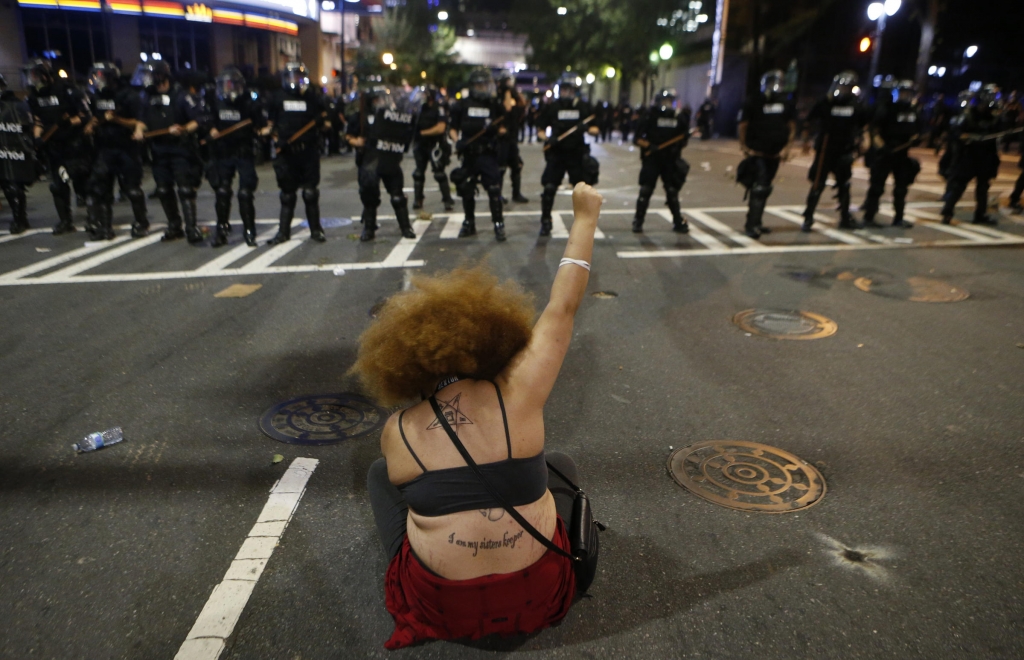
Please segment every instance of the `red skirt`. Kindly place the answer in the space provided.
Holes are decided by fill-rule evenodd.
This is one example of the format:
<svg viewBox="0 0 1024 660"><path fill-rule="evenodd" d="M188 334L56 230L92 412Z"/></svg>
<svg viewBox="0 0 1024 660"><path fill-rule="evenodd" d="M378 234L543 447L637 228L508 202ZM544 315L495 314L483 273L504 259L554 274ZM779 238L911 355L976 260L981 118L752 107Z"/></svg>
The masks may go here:
<svg viewBox="0 0 1024 660"><path fill-rule="evenodd" d="M395 622L395 629L385 648L393 650L431 639L479 638L492 634L507 636L533 632L558 622L567 614L575 594L575 577L570 560L549 550L529 567L512 573L488 575L466 580L449 580L430 573L414 554L406 537L400 550L390 563L385 576L385 605ZM563 520L558 517L553 542L568 553L570 547Z"/></svg>

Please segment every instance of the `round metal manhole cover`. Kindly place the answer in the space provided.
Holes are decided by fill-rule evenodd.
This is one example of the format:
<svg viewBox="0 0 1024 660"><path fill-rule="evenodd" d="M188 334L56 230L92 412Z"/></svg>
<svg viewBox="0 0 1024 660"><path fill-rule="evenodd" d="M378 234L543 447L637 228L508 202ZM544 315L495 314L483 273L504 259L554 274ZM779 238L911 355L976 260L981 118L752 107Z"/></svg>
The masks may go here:
<svg viewBox="0 0 1024 660"><path fill-rule="evenodd" d="M289 444L306 445L319 445L332 444L366 435L382 427L389 415L388 411L377 406L364 397L351 394L326 394L299 397L275 405L265 412L260 419L260 429L273 439Z"/></svg>
<svg viewBox="0 0 1024 660"><path fill-rule="evenodd" d="M733 318L733 322L747 332L777 339L793 339L802 340L823 338L833 335L837 330L837 324L828 318L811 312L800 311L750 309L736 314Z"/></svg>
<svg viewBox="0 0 1024 660"><path fill-rule="evenodd" d="M965 300L969 297L969 291L940 280L917 276L903 279L881 277L877 275L856 278L853 283L857 289L885 297L915 302L936 303L944 303L959 302Z"/></svg>
<svg viewBox="0 0 1024 660"><path fill-rule="evenodd" d="M763 444L741 441L716 440L703 442L676 450L669 457L668 470L677 483L699 497L732 509L770 513L784 513L805 509L821 501L826 491L826 484L821 474L812 466L789 452Z"/></svg>

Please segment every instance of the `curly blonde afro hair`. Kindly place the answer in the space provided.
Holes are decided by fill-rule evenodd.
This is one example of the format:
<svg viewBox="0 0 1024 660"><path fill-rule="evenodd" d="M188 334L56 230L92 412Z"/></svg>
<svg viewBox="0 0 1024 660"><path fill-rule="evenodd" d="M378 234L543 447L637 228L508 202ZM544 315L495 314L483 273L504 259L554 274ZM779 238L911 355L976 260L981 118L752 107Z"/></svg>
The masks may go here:
<svg viewBox="0 0 1024 660"><path fill-rule="evenodd" d="M527 346L531 337L535 313L533 298L511 279L503 283L482 264L471 268L465 267L432 276L417 276L412 281L413 289L393 295L386 301L377 320L360 336L358 356L352 371L358 374L371 395L384 405L396 405L419 397L430 390L439 380L452 375L482 379L494 379L518 352Z"/></svg>

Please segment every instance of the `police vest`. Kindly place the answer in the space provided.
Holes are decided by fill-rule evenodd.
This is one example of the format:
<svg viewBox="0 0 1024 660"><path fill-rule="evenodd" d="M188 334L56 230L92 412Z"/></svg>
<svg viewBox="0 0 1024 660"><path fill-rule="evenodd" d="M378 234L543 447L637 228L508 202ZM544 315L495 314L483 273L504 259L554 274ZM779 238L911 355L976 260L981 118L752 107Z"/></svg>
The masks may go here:
<svg viewBox="0 0 1024 660"><path fill-rule="evenodd" d="M768 154L775 154L782 150L789 140L789 125L795 118L795 114L789 104L784 101L766 99L763 94L759 94L744 106L741 120L748 123L746 135L747 146L755 151Z"/></svg>
<svg viewBox="0 0 1024 660"><path fill-rule="evenodd" d="M100 122L95 132L95 143L98 148L129 148L133 146L131 139L133 129L114 121L105 121L106 112L111 111L117 117L127 119L135 119L138 108L139 96L137 91L129 87L125 87L117 90L106 89L90 97L90 105L93 115L99 118Z"/></svg>
<svg viewBox="0 0 1024 660"><path fill-rule="evenodd" d="M688 115L684 116L677 117L674 110L663 113L655 109L651 113L646 122L646 139L650 142L652 147L662 144L688 131ZM678 143L682 147L682 139Z"/></svg>
<svg viewBox="0 0 1024 660"><path fill-rule="evenodd" d="M590 105L578 99L564 100L560 99L551 104L547 118L548 124L551 128L551 139L555 140L573 127L578 127L575 131L556 144L553 144L552 148L564 151L582 149L585 143L584 136L587 127L582 124L591 114Z"/></svg>
<svg viewBox="0 0 1024 660"><path fill-rule="evenodd" d="M443 134L432 136L424 136L420 134L420 130L425 130L435 127L439 122L443 122L447 120L445 109L436 103L432 106L422 105L416 122L415 139L419 142L431 145L444 138Z"/></svg>
<svg viewBox="0 0 1024 660"><path fill-rule="evenodd" d="M886 109L885 113L877 127L879 134L888 147L897 147L903 145L915 135L920 133L921 125L918 108L909 102L897 102Z"/></svg>
<svg viewBox="0 0 1024 660"><path fill-rule="evenodd" d="M143 120L149 132L168 128L177 123L175 109L178 90L173 88L165 92L157 92L154 87L149 89L143 98L144 108Z"/></svg>
<svg viewBox="0 0 1024 660"><path fill-rule="evenodd" d="M311 89L305 94L299 94L286 90L282 90L274 97L276 121L275 125L279 141L286 142L290 137L303 128L311 121L318 118L321 112L320 104ZM300 141L306 142L315 140L316 131L312 128L303 135Z"/></svg>

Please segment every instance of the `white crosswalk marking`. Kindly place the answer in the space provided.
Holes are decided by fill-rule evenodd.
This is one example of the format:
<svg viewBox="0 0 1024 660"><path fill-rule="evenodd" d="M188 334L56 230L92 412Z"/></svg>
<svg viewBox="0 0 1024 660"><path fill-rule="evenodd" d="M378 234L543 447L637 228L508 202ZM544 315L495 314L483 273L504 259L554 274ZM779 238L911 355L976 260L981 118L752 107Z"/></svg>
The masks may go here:
<svg viewBox="0 0 1024 660"><path fill-rule="evenodd" d="M705 232L694 224L689 222L690 226L689 234L692 238L710 249L717 250L725 250L729 248L726 245L711 235ZM672 224L673 220L671 214L668 210L660 209L655 212L668 222Z"/></svg>
<svg viewBox="0 0 1024 660"><path fill-rule="evenodd" d="M0 243L5 243L41 233L47 233L52 230L47 229L30 229L18 234L9 234L4 236L0 236Z"/></svg>
<svg viewBox="0 0 1024 660"><path fill-rule="evenodd" d="M440 235L440 239L457 239L463 221L465 217L463 213L452 213L448 218Z"/></svg>
<svg viewBox="0 0 1024 660"><path fill-rule="evenodd" d="M49 282L61 281L94 268L130 253L142 249L161 240L160 234L153 234L143 238L135 239L118 247L104 251L88 259L76 263L44 276L39 279Z"/></svg>
<svg viewBox="0 0 1024 660"><path fill-rule="evenodd" d="M683 211L700 223L739 244L745 247L756 247L760 245L757 241L733 229L711 216L706 211L692 209Z"/></svg>
<svg viewBox="0 0 1024 660"><path fill-rule="evenodd" d="M291 240L274 246L265 251L258 257L239 269L239 272L246 273L258 272L268 267L292 251L300 247L309 234L309 230L304 228L292 233Z"/></svg>
<svg viewBox="0 0 1024 660"><path fill-rule="evenodd" d="M866 241L858 237L842 231L820 226L816 221L812 226L813 230L831 238L850 245L863 245ZM804 217L778 207L766 207L766 212L777 217L784 219L798 225L802 225L804 221Z"/></svg>
<svg viewBox="0 0 1024 660"><path fill-rule="evenodd" d="M253 254L256 248L252 248L243 242L242 244L230 249L218 257L197 269L197 274L211 273L225 269L231 264L250 254ZM259 234L256 236L257 246L262 245L276 234L276 227Z"/></svg>
<svg viewBox="0 0 1024 660"><path fill-rule="evenodd" d="M0 278L0 284L7 283L12 283L39 272L53 268L81 257L104 249L130 239L128 236L122 236L107 242L95 242L77 249L58 255L4 274Z"/></svg>

